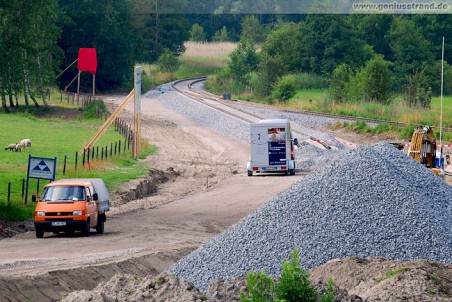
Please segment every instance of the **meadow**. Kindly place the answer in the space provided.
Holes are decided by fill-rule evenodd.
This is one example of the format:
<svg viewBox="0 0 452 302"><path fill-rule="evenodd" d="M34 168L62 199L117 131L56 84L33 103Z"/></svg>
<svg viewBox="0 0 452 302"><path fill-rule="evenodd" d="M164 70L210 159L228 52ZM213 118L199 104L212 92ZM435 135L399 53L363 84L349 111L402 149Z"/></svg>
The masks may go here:
<svg viewBox="0 0 452 302"><path fill-rule="evenodd" d="M0 164L0 217L7 217L6 205L10 208L20 207L31 214L34 207L30 202L32 194L38 194L47 180L39 180L39 187L37 179L30 179L28 204L26 207L23 197L23 180L26 179L29 155L47 158L56 158L56 179L65 178L103 178L107 186L111 191L129 180L143 176L147 174L148 168L144 166L138 161L132 158L131 148L124 151L124 137L115 131L114 126L110 126L106 133L100 138L94 147L99 147L99 154L97 159L91 160L89 165L82 162L82 152L83 146L97 131L103 123L103 119L82 117L71 119L37 117L29 113L20 112L13 114L0 113L0 132L4 134L0 138L0 144L3 148L12 143L16 143L25 138L31 139L33 147L17 152L1 149ZM110 157L110 150L106 158L101 161L101 148L114 148L115 144L118 146L117 153ZM155 147L143 141L141 158L156 151ZM10 194L8 203L8 186L10 186ZM119 155L119 142L121 142L121 152ZM67 164L65 170L63 164L65 159ZM75 163L77 151L77 165Z"/></svg>

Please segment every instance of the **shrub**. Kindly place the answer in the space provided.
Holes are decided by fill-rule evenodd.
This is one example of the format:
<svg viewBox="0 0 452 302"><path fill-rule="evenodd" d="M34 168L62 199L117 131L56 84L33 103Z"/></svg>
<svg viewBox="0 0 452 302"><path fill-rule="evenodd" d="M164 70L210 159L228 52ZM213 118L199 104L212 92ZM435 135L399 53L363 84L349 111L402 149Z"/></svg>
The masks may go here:
<svg viewBox="0 0 452 302"><path fill-rule="evenodd" d="M106 115L108 112L107 107L106 109L105 103L101 100L96 100L96 101L89 104L86 108L84 113L84 117L87 118L97 118L102 115Z"/></svg>
<svg viewBox="0 0 452 302"><path fill-rule="evenodd" d="M350 69L346 64L341 64L337 67L336 67L332 74L330 81L329 89L329 93L332 99L339 102L343 102L347 101L348 95L347 91L347 87L353 74Z"/></svg>
<svg viewBox="0 0 452 302"><path fill-rule="evenodd" d="M423 70L419 71L415 71L412 75L408 77L404 92L404 99L407 104L411 107L431 108L430 107L432 95L432 91L430 86L428 86L428 80Z"/></svg>
<svg viewBox="0 0 452 302"><path fill-rule="evenodd" d="M290 74L289 75L285 75L278 80L273 87L272 96L274 98L282 101L286 101L294 96L296 92L297 88L297 79L296 75Z"/></svg>
<svg viewBox="0 0 452 302"><path fill-rule="evenodd" d="M299 253L296 248L291 255L291 259L283 262L283 270L275 291L276 298L288 302L296 302L300 301L307 302L316 302L316 292L309 281L307 272L301 268L299 258L298 260Z"/></svg>
<svg viewBox="0 0 452 302"><path fill-rule="evenodd" d="M311 73L302 73L297 75L298 87L300 89L318 89L327 88L328 86L328 79L322 76Z"/></svg>
<svg viewBox="0 0 452 302"><path fill-rule="evenodd" d="M274 280L264 272L257 273L253 272L248 273L247 280L247 293L241 293L238 298L243 302L313 302L317 301L317 294L315 290L312 286L308 278L308 273L300 267L299 252L296 248L291 254L291 259L284 261L281 276L279 280ZM320 298L322 302L333 302L334 298L334 283L331 278L326 289Z"/></svg>
<svg viewBox="0 0 452 302"><path fill-rule="evenodd" d="M165 72L173 72L177 70L180 66L180 63L178 58L176 54L167 49L165 49L162 55L158 58L157 63L157 65L160 71Z"/></svg>
<svg viewBox="0 0 452 302"><path fill-rule="evenodd" d="M392 63L383 59L383 56L378 55L380 56L376 56L367 62L365 66L360 73L362 73L363 79L363 83L366 101L374 101L383 104L389 103L392 91L392 74L390 70Z"/></svg>

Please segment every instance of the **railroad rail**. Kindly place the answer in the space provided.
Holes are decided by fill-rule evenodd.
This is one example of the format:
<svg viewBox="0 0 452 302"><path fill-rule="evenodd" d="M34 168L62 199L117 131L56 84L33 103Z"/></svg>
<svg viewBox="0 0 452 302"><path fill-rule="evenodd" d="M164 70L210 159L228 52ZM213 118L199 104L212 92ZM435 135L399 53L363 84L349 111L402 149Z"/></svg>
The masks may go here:
<svg viewBox="0 0 452 302"><path fill-rule="evenodd" d="M176 81L172 85L173 89L186 96L203 104L246 122L250 123L254 123L265 118L232 105L216 95L211 93L194 88L193 85L205 80L205 77L200 77L196 78L193 78ZM312 143L320 146L325 149L331 149L331 147L326 143L308 134L295 129L291 130L297 134L307 136ZM184 82L189 82L186 86L178 85ZM187 87L188 89L184 89L181 87Z"/></svg>
<svg viewBox="0 0 452 302"><path fill-rule="evenodd" d="M268 105L249 102L238 100L223 100L223 98L217 95L207 92L197 90L201 93L207 97L215 98L219 101L226 103L233 104L239 104L255 108L276 110L276 111L315 116L350 121L363 121L367 123L380 124L386 124L401 127L413 126L416 127L424 127L425 125L414 123L404 123L402 122L385 120L351 116L334 114L327 113L315 112L307 110L300 110L284 108L279 108L272 106ZM192 82L189 87L191 87L195 84L200 82L205 81L206 77L198 77L196 78L191 78ZM448 127L443 127L442 130L444 132L452 132L452 128ZM435 129L439 129L439 126L430 126Z"/></svg>

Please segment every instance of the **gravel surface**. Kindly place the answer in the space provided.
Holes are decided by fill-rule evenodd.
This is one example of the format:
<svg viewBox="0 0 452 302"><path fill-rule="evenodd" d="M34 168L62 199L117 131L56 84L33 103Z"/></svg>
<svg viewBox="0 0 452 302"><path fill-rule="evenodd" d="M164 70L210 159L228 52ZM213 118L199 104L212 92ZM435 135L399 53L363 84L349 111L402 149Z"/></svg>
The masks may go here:
<svg viewBox="0 0 452 302"><path fill-rule="evenodd" d="M201 125L211 128L236 140L249 144L250 127L248 123L234 117L228 116L213 109L183 96L172 90L170 84L165 84L152 91L147 92L144 96L149 97L159 98L164 106L182 115L187 116ZM292 128L307 134L303 135L295 134L301 144L300 148L295 152L296 156L296 167L305 170L314 170L330 160L332 152L317 147L308 143L309 136L313 136L321 140L327 140L330 146L336 146L334 154L346 149L345 145L337 141L332 135L311 129L310 127L318 127L325 126L333 122L331 118L317 117L306 115L301 115L290 113L284 113L276 111L263 110L245 106L240 106L247 111L270 118L282 118L291 120Z"/></svg>
<svg viewBox="0 0 452 302"><path fill-rule="evenodd" d="M361 147L345 152L329 165L325 165L315 173L298 182L263 206L170 267L168 271L192 283L201 290L206 290L210 282L218 278L227 280L254 271L266 270L273 275L278 275L283 260L288 259L293 248L300 248L300 261L307 270L333 259L354 256L366 257L381 256L396 260L405 261L419 259L428 259L439 262L448 263L452 261L452 236L450 231L452 227L452 188L425 168L386 142L374 145Z"/></svg>
<svg viewBox="0 0 452 302"><path fill-rule="evenodd" d="M224 134L236 140L244 142L249 142L249 133L250 131L249 124L241 120L231 116L228 116L207 106L183 96L174 91L167 91L167 86L162 86L158 89L161 91L165 91L165 93L156 94L155 91L147 93L143 96L150 96L159 98L164 106L178 113L189 117L200 125L205 126Z"/></svg>

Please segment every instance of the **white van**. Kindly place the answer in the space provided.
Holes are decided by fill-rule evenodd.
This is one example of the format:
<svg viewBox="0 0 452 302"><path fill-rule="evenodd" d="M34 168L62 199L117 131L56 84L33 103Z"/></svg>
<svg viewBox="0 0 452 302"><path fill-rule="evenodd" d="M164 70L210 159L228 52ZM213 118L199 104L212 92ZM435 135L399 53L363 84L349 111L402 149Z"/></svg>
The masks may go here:
<svg viewBox="0 0 452 302"><path fill-rule="evenodd" d="M287 119L267 119L251 124L251 133L250 137L251 149L251 159L247 165L247 170L248 176L252 176L254 172L258 173L263 172L281 172L286 174L295 175L295 162L294 145L298 144L297 139L293 138L291 130L290 123Z"/></svg>

